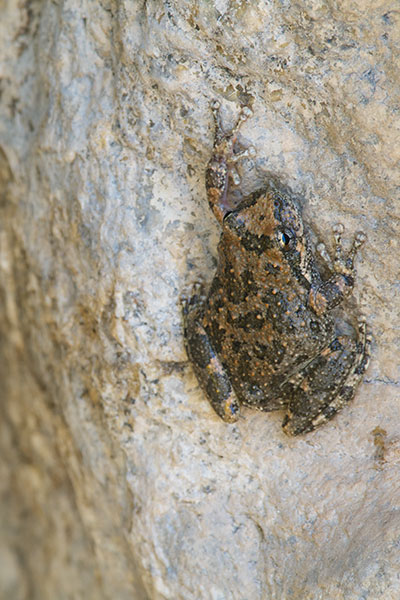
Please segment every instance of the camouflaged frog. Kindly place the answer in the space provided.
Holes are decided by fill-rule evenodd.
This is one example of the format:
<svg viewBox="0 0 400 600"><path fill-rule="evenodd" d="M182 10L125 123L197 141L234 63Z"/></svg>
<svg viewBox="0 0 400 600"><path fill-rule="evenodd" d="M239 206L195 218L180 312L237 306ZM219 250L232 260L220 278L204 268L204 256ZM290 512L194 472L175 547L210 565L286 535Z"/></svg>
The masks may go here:
<svg viewBox="0 0 400 600"><path fill-rule="evenodd" d="M351 400L367 366L369 340L364 319L358 319L358 328L343 327L341 318L334 309L352 292L355 274L353 263L357 251L366 238L362 232L356 234L350 252L343 253L341 242L342 225L335 227L335 257L332 263L323 245L319 248L321 256L328 262L330 277L323 280L304 228L299 206L291 193L271 180L266 187L235 203L230 189L229 178L236 179L232 164L250 152L234 152L237 132L241 124L252 112L246 107L242 110L236 127L226 134L220 125L219 107L216 102L213 108L216 127L214 150L206 171L206 185L209 205L222 228L219 251L218 269L207 295L203 295L202 286L198 285L190 299L184 300L185 337L188 354L200 383L217 414L228 423L238 420L240 404L264 411L285 410L283 429L289 436L309 432L330 419Z"/></svg>

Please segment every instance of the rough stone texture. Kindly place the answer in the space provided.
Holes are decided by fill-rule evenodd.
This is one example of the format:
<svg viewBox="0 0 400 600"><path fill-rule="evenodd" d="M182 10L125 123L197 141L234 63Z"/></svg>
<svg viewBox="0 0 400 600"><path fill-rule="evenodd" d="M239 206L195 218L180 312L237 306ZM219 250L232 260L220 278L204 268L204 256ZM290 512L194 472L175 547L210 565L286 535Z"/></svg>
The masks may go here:
<svg viewBox="0 0 400 600"><path fill-rule="evenodd" d="M392 0L293 1L219 0L24 1L2 0L0 26L0 191L1 420L0 427L0 597L15 600L84 598L121 600L396 599L400 595L399 283L400 193L400 15ZM197 385L183 348L179 294L200 276L212 279L219 230L205 202L204 171L213 140L210 100L221 100L227 125L232 122L242 101L253 103L254 116L243 128L241 138L258 150L254 163L244 163L244 180L251 190L272 171L304 199L304 216L329 246L331 224L342 220L349 234L361 227L369 237L358 263L357 295L374 335L372 364L354 402L327 426L300 439L288 439L280 430L281 415L245 411L238 425L227 425L217 418Z"/></svg>

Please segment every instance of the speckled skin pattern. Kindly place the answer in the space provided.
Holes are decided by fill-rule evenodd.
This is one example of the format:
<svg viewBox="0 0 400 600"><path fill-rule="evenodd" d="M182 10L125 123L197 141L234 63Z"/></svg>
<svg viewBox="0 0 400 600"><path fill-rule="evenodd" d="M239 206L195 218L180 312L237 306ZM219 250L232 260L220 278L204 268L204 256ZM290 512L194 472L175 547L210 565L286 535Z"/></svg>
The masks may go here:
<svg viewBox="0 0 400 600"><path fill-rule="evenodd" d="M227 422L237 421L241 404L265 411L284 410L283 430L291 436L311 431L331 418L351 400L367 366L369 340L364 320L358 318L358 326L344 333L334 309L352 292L355 274L353 265L355 254L366 238L362 233L357 233L349 253L343 254L341 242L342 225L335 227L335 259L331 262L322 244L319 251L329 267L330 276L323 280L304 228L299 206L291 193L272 180L266 187L235 203L230 190L230 177L239 182L231 164L250 152L235 153L236 134L241 124L252 112L247 108L242 109L236 128L225 134L219 120L219 105L213 106L216 128L214 150L206 171L206 185L209 204L222 229L219 247L218 269L207 295L203 294L202 286L197 285L191 298L184 300L185 335L187 351L198 379L217 414Z"/></svg>

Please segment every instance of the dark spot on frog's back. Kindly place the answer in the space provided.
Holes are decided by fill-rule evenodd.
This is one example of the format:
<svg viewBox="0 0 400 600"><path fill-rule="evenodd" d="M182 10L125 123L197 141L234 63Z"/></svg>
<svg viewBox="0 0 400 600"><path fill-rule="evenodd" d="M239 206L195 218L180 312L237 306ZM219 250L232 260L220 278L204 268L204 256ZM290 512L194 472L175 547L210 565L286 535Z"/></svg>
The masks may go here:
<svg viewBox="0 0 400 600"><path fill-rule="evenodd" d="M243 287L245 291L244 297L250 294L254 294L258 292L259 287L255 279L254 274L251 270L245 269L241 274L241 278Z"/></svg>
<svg viewBox="0 0 400 600"><path fill-rule="evenodd" d="M261 299L264 304L267 308L268 318L272 321L276 319L278 315L282 318L282 317L289 307L287 298L286 294L275 288L271 288L268 293L263 295Z"/></svg>
<svg viewBox="0 0 400 600"><path fill-rule="evenodd" d="M267 356L270 350L268 345L262 343L256 342L254 346L254 354L256 358L263 359Z"/></svg>
<svg viewBox="0 0 400 600"><path fill-rule="evenodd" d="M237 367L237 375L240 379L245 380L248 378L249 372L251 369L252 359L248 352L244 351L239 354L237 362L238 366Z"/></svg>
<svg viewBox="0 0 400 600"><path fill-rule="evenodd" d="M259 330L263 327L265 320L263 316L260 312L256 311L250 311L236 318L234 322L238 328L246 330L246 331Z"/></svg>
<svg viewBox="0 0 400 600"><path fill-rule="evenodd" d="M282 361L285 355L285 347L278 341L280 340L274 340L273 345L274 351L273 356L274 354L274 362L279 365Z"/></svg>
<svg viewBox="0 0 400 600"><path fill-rule="evenodd" d="M273 243L269 235L263 234L258 235L249 231L248 227L245 221L238 215L237 211L234 211L226 216L224 222L233 231L237 234L240 239L241 245L248 251L253 252L260 256L273 247Z"/></svg>
<svg viewBox="0 0 400 600"><path fill-rule="evenodd" d="M209 293L210 303L215 311L219 311L219 309L224 308L227 300L234 304L238 304L243 300L244 294L241 286L234 278L229 271L230 268L229 263L220 275L224 281L223 285L220 278L217 275L214 279L211 285Z"/></svg>
<svg viewBox="0 0 400 600"><path fill-rule="evenodd" d="M241 286L239 281L237 281L232 277L227 277L225 281L225 287L226 295L230 302L237 305L241 302L246 294L245 293L242 286Z"/></svg>
<svg viewBox="0 0 400 600"><path fill-rule="evenodd" d="M236 339L235 338L232 342L232 349L234 353L238 354L241 348L242 348L243 344L242 342Z"/></svg>
<svg viewBox="0 0 400 600"><path fill-rule="evenodd" d="M268 262L265 266L266 271L272 275L279 275L281 271L281 267L278 265L273 265L272 263Z"/></svg>
<svg viewBox="0 0 400 600"><path fill-rule="evenodd" d="M274 363L279 364L283 359L285 355L285 347L281 344L279 340L275 340L270 344L266 345L258 342L255 343L254 348L254 353L255 357L261 360L272 359Z"/></svg>
<svg viewBox="0 0 400 600"><path fill-rule="evenodd" d="M241 243L246 250L253 252L260 256L273 247L272 239L267 235L263 234L259 236L248 231L246 231L241 237Z"/></svg>

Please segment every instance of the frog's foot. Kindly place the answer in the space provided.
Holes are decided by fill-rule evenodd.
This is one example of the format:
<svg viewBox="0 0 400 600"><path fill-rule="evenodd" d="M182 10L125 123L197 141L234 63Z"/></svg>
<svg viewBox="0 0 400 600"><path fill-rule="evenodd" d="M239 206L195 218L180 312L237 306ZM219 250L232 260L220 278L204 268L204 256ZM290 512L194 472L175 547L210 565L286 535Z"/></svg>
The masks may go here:
<svg viewBox="0 0 400 600"><path fill-rule="evenodd" d="M225 154L229 158L233 153L233 146L236 140L236 135L242 125L252 114L252 110L247 106L242 107L235 125L234 125L232 129L226 132L222 125L220 113L220 103L217 101L213 101L211 107L213 114L215 126L215 131L214 154L217 153L217 149L221 149L219 153Z"/></svg>
<svg viewBox="0 0 400 600"><path fill-rule="evenodd" d="M215 137L213 153L206 170L206 187L209 204L218 221L222 222L225 215L234 208L233 204L229 197L229 179L231 179L234 185L239 185L240 179L236 171L232 165L246 156L253 156L255 152L252 147L246 149L235 153L234 149L237 133L243 123L252 113L251 109L246 106L241 109L238 119L235 125L229 132L225 132L222 126L220 116L220 106L219 102L213 102L212 108L215 124Z"/></svg>
<svg viewBox="0 0 400 600"><path fill-rule="evenodd" d="M213 348L207 333L201 323L202 309L202 303L195 295L184 304L184 323L186 351L195 371L197 378L200 383L216 413L225 421L231 423L238 421L240 405L230 381L229 376Z"/></svg>
<svg viewBox="0 0 400 600"><path fill-rule="evenodd" d="M344 229L343 224L337 224L333 229L335 240L335 256L332 262L323 243L318 244L317 249L319 253L324 259L333 272L331 277L317 288L312 288L310 292L309 305L319 316L330 310L342 302L345 297L349 296L353 290L356 273L354 266L354 259L360 247L365 243L366 237L363 232L357 232L354 238L350 251L346 254L343 252L342 243L342 236Z"/></svg>
<svg viewBox="0 0 400 600"><path fill-rule="evenodd" d="M346 274L348 275L354 273L354 259L359 249L366 242L366 235L360 231L356 233L349 253L345 256L343 252L342 239L342 235L344 231L344 227L340 222L333 227L333 232L335 243L335 257L333 262L326 249L326 245L322 242L317 245L317 250L330 269L338 273Z"/></svg>
<svg viewBox="0 0 400 600"><path fill-rule="evenodd" d="M283 423L284 432L290 435L303 434L313 430L328 421L352 399L366 369L369 361L369 350L371 339L366 330L365 319L359 319L359 336L356 341L347 336L338 337L333 342L305 367L294 376L288 384L285 390L289 409Z"/></svg>
<svg viewBox="0 0 400 600"><path fill-rule="evenodd" d="M342 235L344 231L344 227L340 222L334 226L333 230L335 241L335 249L334 270L338 273L346 275L354 275L354 259L359 249L366 241L366 235L360 231L356 233L350 250L348 254L344 256L342 245Z"/></svg>

